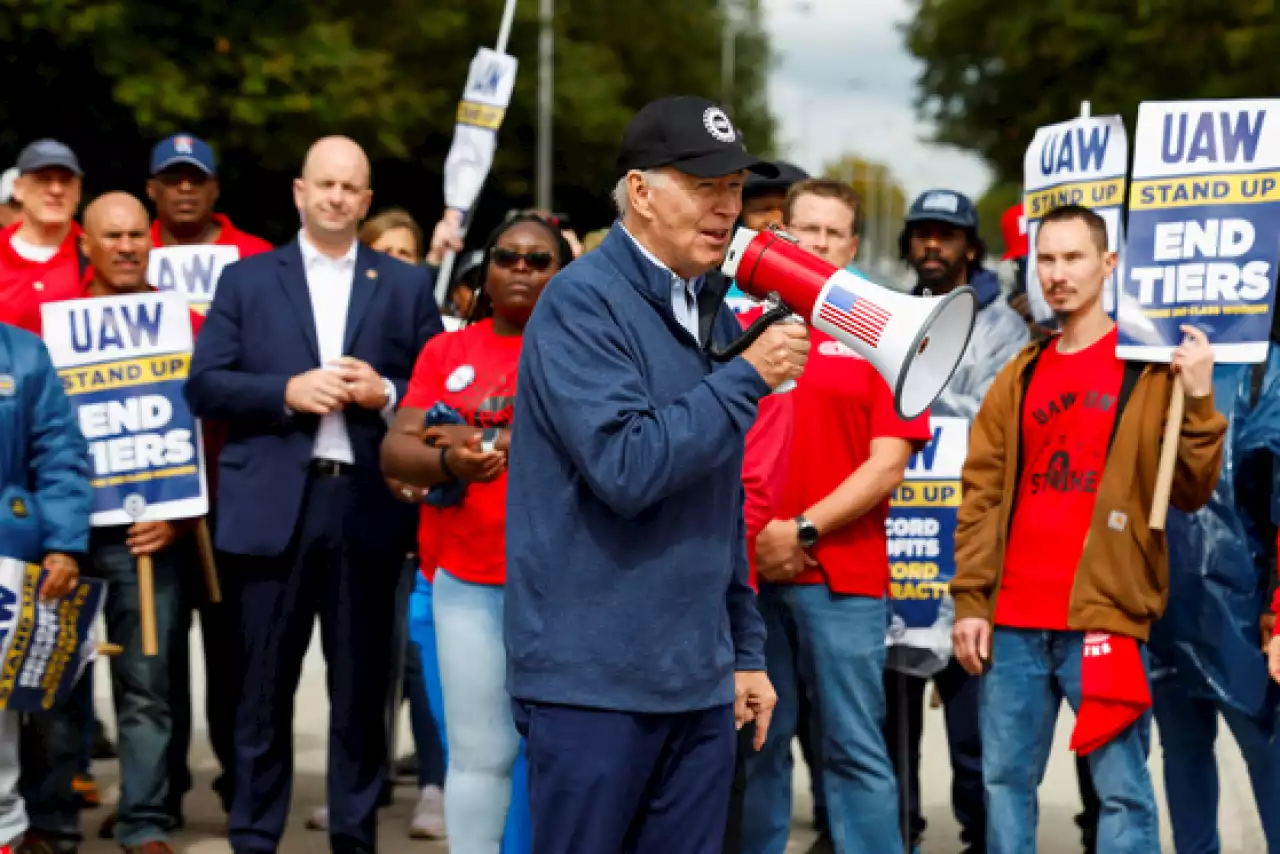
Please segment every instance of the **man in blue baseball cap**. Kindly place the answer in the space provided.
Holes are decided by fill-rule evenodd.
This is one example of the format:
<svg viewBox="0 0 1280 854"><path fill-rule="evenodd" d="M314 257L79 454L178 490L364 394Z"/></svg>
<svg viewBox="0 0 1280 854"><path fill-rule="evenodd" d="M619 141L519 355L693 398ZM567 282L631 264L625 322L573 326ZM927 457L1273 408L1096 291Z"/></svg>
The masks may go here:
<svg viewBox="0 0 1280 854"><path fill-rule="evenodd" d="M271 244L260 238L236 229L226 216L213 212L220 195L216 158L211 146L203 140L190 134L177 134L158 143L152 150L147 195L155 205L157 218L152 227L153 246L158 247L207 245L236 247L238 252L229 255L240 258L271 250ZM212 291L206 294L196 294L192 300L198 311L212 301ZM155 281L156 286L166 289L167 282ZM191 283L174 282L173 286L182 287Z"/></svg>
<svg viewBox="0 0 1280 854"><path fill-rule="evenodd" d="M953 377L931 410L933 416L973 419L998 371L1030 340L1025 323L1001 296L998 276L982 264L987 249L979 234L979 217L974 203L964 194L946 189L932 189L921 194L910 206L899 240L900 257L912 267L918 279L913 294L939 296L966 284L975 290L979 307L972 336ZM908 850L915 850L926 826L920 810L919 761L925 690L931 678L943 702L953 770L952 802L966 852L985 851L986 813L982 774L978 709L979 679L970 676L951 656L941 657L934 650L897 644L889 648L885 675L886 701L885 738L898 775L901 813L908 826ZM931 630L938 638L949 638L954 610L947 602Z"/></svg>

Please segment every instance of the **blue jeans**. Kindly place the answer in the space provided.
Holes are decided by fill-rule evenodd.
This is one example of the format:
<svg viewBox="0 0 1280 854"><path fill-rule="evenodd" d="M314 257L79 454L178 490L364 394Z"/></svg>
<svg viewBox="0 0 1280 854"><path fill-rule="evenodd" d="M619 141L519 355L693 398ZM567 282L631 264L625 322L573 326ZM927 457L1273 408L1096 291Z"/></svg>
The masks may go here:
<svg viewBox="0 0 1280 854"><path fill-rule="evenodd" d="M1079 711L1083 633L996 628L993 633L990 668L982 680L981 715L984 778L987 795L989 854L1035 854L1038 813L1037 793L1049 758L1060 702L1065 698L1073 710ZM1108 854L1157 854L1160 850L1156 801L1147 765L1151 716L1149 711L1127 729L1086 757L1102 807L1098 828L1098 851Z"/></svg>
<svg viewBox="0 0 1280 854"><path fill-rule="evenodd" d="M175 545L153 556L154 592L158 654L153 657L143 656L136 560L123 543L91 548L95 572L108 582L105 612L108 639L124 648L122 653L110 660L119 739L121 790L117 807L116 842L122 846L137 846L152 840L168 841L174 821L167 805L169 780L168 757L172 733L170 656L181 645L178 633L186 624L182 617L181 574L200 571L186 560L191 553Z"/></svg>
<svg viewBox="0 0 1280 854"><path fill-rule="evenodd" d="M532 847L531 817L522 745L512 717L511 700L505 689L506 657L503 636L503 587L461 582L442 569L437 573L432 594L435 638L443 718L438 719L446 745L445 815L451 851L457 854L522 854ZM415 640L422 649L427 629L419 612L411 620ZM430 697L432 668L424 648L423 665Z"/></svg>
<svg viewBox="0 0 1280 854"><path fill-rule="evenodd" d="M1178 854L1219 854L1221 849L1218 831L1219 779L1214 746L1220 712L1235 737L1247 766L1269 853L1280 854L1280 742L1271 742L1257 721L1224 704L1190 695L1175 675L1157 680L1154 686L1154 714L1158 724L1163 756L1164 778L1175 845Z"/></svg>
<svg viewBox="0 0 1280 854"><path fill-rule="evenodd" d="M444 778L443 741L435 722L423 667L423 654L420 646L413 639L413 620L425 610L430 628L430 653L433 666L434 681L438 684L439 678L434 639L434 623L430 617L432 606L432 586L417 570L415 559L413 585L408 597L408 615L407 632L409 639L404 669L403 693L409 705L410 723L417 759L419 789L431 785L443 788Z"/></svg>
<svg viewBox="0 0 1280 854"><path fill-rule="evenodd" d="M792 811L792 742L797 726L799 710L798 684L801 679L817 693L810 699L818 713L818 749L831 833L836 849L844 854L889 854L903 850L897 819L897 783L883 737L885 642L889 613L887 600L834 594L824 585L764 585L760 588L759 605L767 627L766 653L768 672L779 698L763 750L748 757L743 846L745 854L781 854L786 850ZM794 637L797 649L792 649L789 637Z"/></svg>

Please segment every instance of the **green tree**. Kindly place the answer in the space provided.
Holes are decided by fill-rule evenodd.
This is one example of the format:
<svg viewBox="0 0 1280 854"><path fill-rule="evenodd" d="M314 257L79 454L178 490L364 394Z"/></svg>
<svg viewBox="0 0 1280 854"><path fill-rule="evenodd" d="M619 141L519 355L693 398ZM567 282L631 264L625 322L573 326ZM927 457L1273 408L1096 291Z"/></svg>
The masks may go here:
<svg viewBox="0 0 1280 854"><path fill-rule="evenodd" d="M999 258L1007 249L1001 227L1001 220L1005 210L1021 201L1022 186L1020 180L997 182L991 185L981 199L975 202L979 217L980 233L988 249L988 253L991 258Z"/></svg>
<svg viewBox="0 0 1280 854"><path fill-rule="evenodd" d="M895 263L898 255L897 242L909 202L904 188L887 165L869 160L856 154L847 154L825 165L822 171L823 177L849 183L862 200L861 221L860 225L861 241L858 258L860 264L882 264Z"/></svg>
<svg viewBox="0 0 1280 854"><path fill-rule="evenodd" d="M287 196L279 181L295 172L306 146L319 135L344 132L360 141L375 160L375 194L387 186L393 199L411 188L436 206L423 219L439 215L440 175L468 65L479 45L494 46L504 0L386 0L375 5L323 0L251 0L221 5L191 0L0 0L0 40L10 48L0 65L6 76L6 99L0 99L0 148L13 151L37 135L59 133L82 152L94 146L114 149L96 164L95 174L126 174L122 162L145 164L145 150L154 140L183 128L209 138L228 167L223 183L235 182L235 197L257 192ZM719 95L721 11L717 0L647 0L643 4L601 0L558 0L555 19L554 151L557 204L605 207L619 138L633 112L653 97L684 93ZM527 203L532 192L537 96L538 2L520 0L508 49L521 63L486 194L502 204ZM737 41L734 118L756 151L769 152L774 127L763 100L768 51L756 0L743 0L746 13ZM285 229L296 228L296 218L283 200L270 215ZM245 205L249 216L260 214L261 205Z"/></svg>
<svg viewBox="0 0 1280 854"><path fill-rule="evenodd" d="M915 15L904 29L910 51L924 63L918 82L918 106L923 116L935 124L938 140L979 152L994 166L998 180L1021 181L1023 156L1036 128L1077 116L1082 100L1090 101L1094 115L1122 114L1131 137L1140 101L1149 100L1264 96L1280 88L1280 66L1273 58L1280 31L1274 0L1045 0L1011 4L1000 0L916 0Z"/></svg>

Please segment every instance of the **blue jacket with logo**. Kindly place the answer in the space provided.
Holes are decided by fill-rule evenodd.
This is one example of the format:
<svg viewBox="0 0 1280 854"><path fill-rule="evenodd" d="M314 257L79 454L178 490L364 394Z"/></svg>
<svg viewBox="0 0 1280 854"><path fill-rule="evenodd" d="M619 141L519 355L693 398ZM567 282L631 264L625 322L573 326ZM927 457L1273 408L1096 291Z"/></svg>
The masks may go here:
<svg viewBox="0 0 1280 854"><path fill-rule="evenodd" d="M513 422L507 492L505 633L509 692L518 699L640 713L686 712L733 703L735 670L764 670L764 627L748 582L741 475L745 438L768 386L744 358L717 363L706 353L708 340L723 345L742 334L738 320L723 303L726 279L709 275L699 293L699 340L678 324L671 305L671 275L648 260L617 223L598 249L576 260L553 278L541 297L524 333Z"/></svg>
<svg viewBox="0 0 1280 854"><path fill-rule="evenodd" d="M0 555L35 563L51 552L63 552L82 558L88 545L91 493L87 445L47 351L40 339L28 332L0 322Z"/></svg>

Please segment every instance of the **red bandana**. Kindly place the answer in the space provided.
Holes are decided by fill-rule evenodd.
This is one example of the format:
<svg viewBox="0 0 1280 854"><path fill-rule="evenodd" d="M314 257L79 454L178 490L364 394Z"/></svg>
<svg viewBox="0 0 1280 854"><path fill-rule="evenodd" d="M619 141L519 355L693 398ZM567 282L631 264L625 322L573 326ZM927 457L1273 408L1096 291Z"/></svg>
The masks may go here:
<svg viewBox="0 0 1280 854"><path fill-rule="evenodd" d="M1130 637L1099 632L1085 634L1081 670L1082 697L1069 747L1083 756L1103 746L1137 720L1152 705L1150 690L1136 640Z"/></svg>

